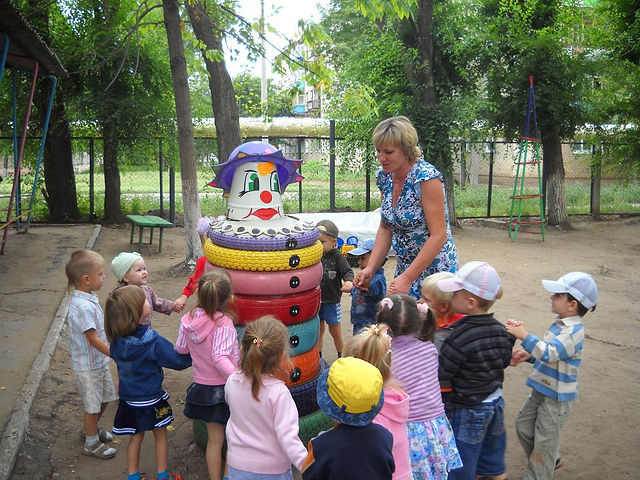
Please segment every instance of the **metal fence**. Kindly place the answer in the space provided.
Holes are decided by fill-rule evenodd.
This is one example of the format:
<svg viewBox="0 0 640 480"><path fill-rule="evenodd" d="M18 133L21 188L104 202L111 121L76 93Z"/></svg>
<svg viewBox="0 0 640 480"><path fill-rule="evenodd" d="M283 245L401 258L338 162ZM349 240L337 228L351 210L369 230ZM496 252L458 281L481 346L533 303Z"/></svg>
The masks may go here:
<svg viewBox="0 0 640 480"><path fill-rule="evenodd" d="M266 140L281 149L287 157L304 159L301 170L305 180L289 186L283 196L286 212L351 211L370 211L380 206L380 197L373 175L379 166L372 152L350 151L340 138L331 137L270 137ZM177 139L153 138L122 142L118 152L122 208L125 213L153 212L172 221L182 212L181 182ZM495 217L508 216L514 184L518 144L488 140L484 142L456 141L451 146L455 159L453 172L456 203L457 217ZM601 147L581 142L566 142L563 148L567 201L570 214L617 214L640 213L640 183L638 179L628 180L610 170L602 170L595 162L595 152ZM72 143L74 167L79 208L82 215L91 220L102 215L104 201L103 140L95 137L74 137ZM213 177L211 165L218 163L216 138L198 136L195 140L199 190L203 214L216 215L224 212L225 206L221 190L206 185ZM13 171L11 139L4 137L0 139L0 175L5 179L0 184L0 209L10 193ZM24 182L32 181L28 152L36 146L39 139L29 139L25 152L25 165L20 175ZM49 213L38 187L33 220L46 220ZM537 188L537 174L529 168L527 188ZM38 183L44 187L43 173Z"/></svg>

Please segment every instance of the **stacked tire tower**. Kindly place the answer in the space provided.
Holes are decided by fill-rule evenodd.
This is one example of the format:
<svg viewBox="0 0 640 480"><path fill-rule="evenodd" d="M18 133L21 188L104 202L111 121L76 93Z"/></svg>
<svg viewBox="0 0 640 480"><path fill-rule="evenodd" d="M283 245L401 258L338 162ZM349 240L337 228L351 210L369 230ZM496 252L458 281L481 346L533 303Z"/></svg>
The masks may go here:
<svg viewBox="0 0 640 480"><path fill-rule="evenodd" d="M266 142L247 142L236 148L227 162L213 167L217 177L208 185L222 188L227 198L227 214L211 222L204 247L209 266L226 268L231 277L234 297L231 307L237 315L237 332L240 339L248 323L266 315L271 315L283 322L288 329L291 366L286 383L296 404L300 420L300 436L305 446L312 437L331 426L331 422L318 407L316 399L316 386L322 369L328 367L320 357L316 345L319 333L320 283L322 276L322 247L318 239L318 231L314 225L284 214L281 195L288 184L303 179L297 170L302 161L288 159L276 148ZM195 421L194 428L197 442L204 447L207 439L205 424Z"/></svg>

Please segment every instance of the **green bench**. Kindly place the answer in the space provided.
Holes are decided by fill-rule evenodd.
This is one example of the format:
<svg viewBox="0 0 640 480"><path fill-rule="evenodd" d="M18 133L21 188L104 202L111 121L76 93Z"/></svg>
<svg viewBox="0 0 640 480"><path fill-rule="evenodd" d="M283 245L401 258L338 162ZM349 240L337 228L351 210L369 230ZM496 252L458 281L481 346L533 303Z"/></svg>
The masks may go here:
<svg viewBox="0 0 640 480"><path fill-rule="evenodd" d="M173 227L172 223L160 217L151 215L127 215L126 217L127 221L131 222L130 244L134 242L134 233L136 226L139 227L138 252L142 252L143 232L144 227L149 227L150 229L149 245L153 244L153 236L154 228L160 228L159 241L159 248L158 253L160 253L162 249L163 231L165 227Z"/></svg>

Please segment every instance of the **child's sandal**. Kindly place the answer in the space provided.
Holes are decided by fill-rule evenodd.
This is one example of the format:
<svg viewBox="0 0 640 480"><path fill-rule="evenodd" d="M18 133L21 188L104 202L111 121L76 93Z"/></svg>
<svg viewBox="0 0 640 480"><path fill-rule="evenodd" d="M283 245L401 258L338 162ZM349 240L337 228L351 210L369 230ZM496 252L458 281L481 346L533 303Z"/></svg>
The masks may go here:
<svg viewBox="0 0 640 480"><path fill-rule="evenodd" d="M184 480L184 478L182 475L174 473L169 473L169 475L168 480ZM156 478L156 480L160 480L158 479Z"/></svg>
<svg viewBox="0 0 640 480"><path fill-rule="evenodd" d="M558 457L556 460L554 468L554 472L555 471L563 467L564 463L564 461L562 457Z"/></svg>
<svg viewBox="0 0 640 480"><path fill-rule="evenodd" d="M110 459L116 456L117 450L114 448L108 446L101 442L98 442L94 445L89 445L85 444L82 449L82 454L102 459Z"/></svg>
<svg viewBox="0 0 640 480"><path fill-rule="evenodd" d="M103 443L105 443L113 441L113 435L108 431L104 430L100 427L98 430L98 436L99 440ZM83 442L86 442L86 435L85 431L81 429L80 432L80 437Z"/></svg>

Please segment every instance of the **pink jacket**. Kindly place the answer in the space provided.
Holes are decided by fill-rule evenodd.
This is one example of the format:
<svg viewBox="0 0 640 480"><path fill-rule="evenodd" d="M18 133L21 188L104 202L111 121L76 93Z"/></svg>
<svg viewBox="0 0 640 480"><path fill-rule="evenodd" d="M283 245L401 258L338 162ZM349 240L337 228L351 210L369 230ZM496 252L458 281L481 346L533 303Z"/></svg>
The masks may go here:
<svg viewBox="0 0 640 480"><path fill-rule="evenodd" d="M228 447L227 460L230 467L250 472L265 474L280 474L291 470L291 463L299 470L308 453L298 435L299 430L297 409L289 391L284 382L266 374L262 374L262 385L259 392L259 402L254 399L251 392L251 380L241 372L235 372L229 378L225 386L225 397L230 409L230 417L226 426L226 435Z"/></svg>
<svg viewBox="0 0 640 480"><path fill-rule="evenodd" d="M386 428L390 431L393 437L393 447L392 452L395 463L395 471L393 475L393 480L404 480L412 478L407 427L407 420L409 412L409 396L404 391L386 387L384 389L384 401L382 409L372 421Z"/></svg>
<svg viewBox="0 0 640 480"><path fill-rule="evenodd" d="M239 359L239 350L236 330L231 319L220 312L216 312L212 320L201 308L195 308L189 313L183 316L175 349L180 353L188 353L192 356L193 368L193 382L203 385L224 385L237 366Z"/></svg>

